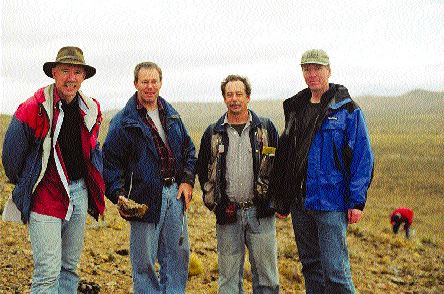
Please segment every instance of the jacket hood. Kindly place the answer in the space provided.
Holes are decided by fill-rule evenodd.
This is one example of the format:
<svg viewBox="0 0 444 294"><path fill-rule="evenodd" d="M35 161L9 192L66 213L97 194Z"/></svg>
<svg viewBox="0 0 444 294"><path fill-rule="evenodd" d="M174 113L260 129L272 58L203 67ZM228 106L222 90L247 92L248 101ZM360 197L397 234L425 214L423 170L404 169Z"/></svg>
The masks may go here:
<svg viewBox="0 0 444 294"><path fill-rule="evenodd" d="M350 102L353 102L347 89L344 85L329 83L329 90L322 95L321 100L322 105L328 104L329 109L337 109ZM295 95L287 99L283 102L284 114L286 115L290 112L299 109L304 104L308 103L311 96L310 88L306 88L299 92Z"/></svg>

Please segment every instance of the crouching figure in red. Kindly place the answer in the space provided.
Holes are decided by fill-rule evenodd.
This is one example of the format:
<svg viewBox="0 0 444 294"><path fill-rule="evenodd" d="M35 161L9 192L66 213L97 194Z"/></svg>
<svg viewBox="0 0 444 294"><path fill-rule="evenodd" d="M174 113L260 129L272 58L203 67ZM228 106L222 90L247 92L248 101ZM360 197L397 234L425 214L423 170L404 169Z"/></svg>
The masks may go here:
<svg viewBox="0 0 444 294"><path fill-rule="evenodd" d="M405 233L407 238L410 238L410 227L412 223L414 213L412 212L414 211L409 208L403 207L401 207L394 210L391 215L390 218L391 225L393 226L393 231L396 235L397 234L402 223L403 224L404 222L404 227Z"/></svg>

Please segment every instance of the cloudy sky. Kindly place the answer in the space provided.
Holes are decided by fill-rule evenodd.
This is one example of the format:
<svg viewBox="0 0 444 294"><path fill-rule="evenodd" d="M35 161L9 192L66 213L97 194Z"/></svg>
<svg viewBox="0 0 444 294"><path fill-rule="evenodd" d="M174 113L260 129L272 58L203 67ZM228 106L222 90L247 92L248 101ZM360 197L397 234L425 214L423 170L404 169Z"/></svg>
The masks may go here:
<svg viewBox="0 0 444 294"><path fill-rule="evenodd" d="M87 63L97 68L97 75L82 84L82 90L87 94L98 98L105 110L122 107L135 90L133 84L133 68L140 61L154 61L162 67L164 78L161 95L170 101L221 101L220 82L227 75L233 73L246 75L252 83L252 99L284 99L305 87L298 64L302 53L307 49L322 48L329 53L332 66L331 82L345 84L353 96L370 95L398 95L417 88L432 90L444 90L444 0L387 0L362 1L358 0L284 1L255 0L233 1L188 1L160 0L156 1L42 0L35 1L15 0L1 0L1 72L2 94L0 102L0 113L13 113L20 102L30 96L39 88L53 82L42 71L43 63L55 60L58 49L67 45L76 45L83 49Z"/></svg>

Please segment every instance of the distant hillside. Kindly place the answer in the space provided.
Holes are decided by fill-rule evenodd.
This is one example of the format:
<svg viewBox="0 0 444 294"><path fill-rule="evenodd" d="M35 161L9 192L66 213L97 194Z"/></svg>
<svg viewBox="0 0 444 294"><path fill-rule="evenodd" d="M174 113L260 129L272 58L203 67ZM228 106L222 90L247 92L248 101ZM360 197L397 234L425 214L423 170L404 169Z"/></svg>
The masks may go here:
<svg viewBox="0 0 444 294"><path fill-rule="evenodd" d="M203 103L189 102L174 102L173 105L179 113L185 124L188 130L192 134L202 134L206 127L211 123L215 122L220 116L226 112L226 107L221 98L220 102ZM254 101L250 102L249 107L260 115L271 118L278 128L283 127L284 122L282 106L282 101L276 100L272 100L268 101ZM101 128L107 128L109 121L117 112L117 110L107 111L104 115L105 120Z"/></svg>
<svg viewBox="0 0 444 294"><path fill-rule="evenodd" d="M366 119L368 123L371 134L388 132L387 123L390 122L390 129L396 129L400 133L414 133L419 132L438 133L442 133L444 122L444 91L434 92L422 90L414 90L403 95L390 97L376 97L366 96L357 98L356 100L360 106L365 112Z"/></svg>
<svg viewBox="0 0 444 294"><path fill-rule="evenodd" d="M364 96L356 98L360 106L366 110L370 115L385 114L393 112L408 114L420 114L424 113L435 114L442 114L444 109L444 91L434 92L422 90L414 90L403 95L399 96L386 97L382 96Z"/></svg>
<svg viewBox="0 0 444 294"><path fill-rule="evenodd" d="M399 115L404 116L406 115L420 117L425 115L435 117L444 113L444 91L436 92L421 90L414 90L400 96L362 96L353 98L364 111L369 124L374 120L387 119L391 118L395 119ZM204 128L221 116L227 110L221 98L220 102L203 103L185 102L178 102L173 104L180 114L190 132L202 132ZM260 115L271 118L279 130L283 130L284 120L282 105L283 100L252 100L248 106ZM105 114L106 119L112 117L117 111L110 111Z"/></svg>
<svg viewBox="0 0 444 294"><path fill-rule="evenodd" d="M421 123L422 119L426 123L432 124L433 120L443 121L442 117L444 113L444 91L438 92L433 92L421 90L414 90L403 95L386 97L362 96L354 99L364 111L368 123L370 127L378 127L380 120L394 120L395 123L401 115L405 120L407 115L416 123ZM221 99L220 103L174 103L174 104L190 130L198 131L215 120L227 110ZM273 100L265 101L259 100L250 102L250 108L262 116L271 118L281 132L284 125L284 118L282 106L283 100ZM399 127L409 127L407 124ZM436 128L440 125L436 123ZM441 129L443 124L441 122Z"/></svg>
<svg viewBox="0 0 444 294"><path fill-rule="evenodd" d="M381 120L393 120L395 124L399 121L399 129L407 129L413 127L418 124L426 124L437 131L442 130L442 116L444 112L444 91L436 92L421 90L414 90L403 95L386 97L380 96L366 96L356 97L355 100L364 111L372 134L372 130L378 131ZM221 116L227 110L221 98L221 102L206 103L184 102L172 103L183 119L189 131L193 136L195 140L199 137L207 126ZM270 100L266 101L260 100L253 101L249 104L250 108L262 116L271 118L281 132L284 125L284 121L282 105L283 100ZM118 110L112 110L104 113L105 120L102 126L101 136L102 142L107 132L109 121ZM6 115L0 115L0 143L3 143L4 133L6 128L10 120L10 116ZM406 121L411 121L411 125L405 123L406 116L411 118ZM402 124L398 118L403 117Z"/></svg>
<svg viewBox="0 0 444 294"><path fill-rule="evenodd" d="M206 128L210 123L214 122L222 115L226 112L226 107L222 100L218 103L186 103L182 102L173 104L183 119L190 132L195 131L203 131L202 128ZM278 128L283 128L284 120L282 105L282 101L276 100L270 100L268 101L253 101L249 103L249 108L256 112L258 115L271 118Z"/></svg>

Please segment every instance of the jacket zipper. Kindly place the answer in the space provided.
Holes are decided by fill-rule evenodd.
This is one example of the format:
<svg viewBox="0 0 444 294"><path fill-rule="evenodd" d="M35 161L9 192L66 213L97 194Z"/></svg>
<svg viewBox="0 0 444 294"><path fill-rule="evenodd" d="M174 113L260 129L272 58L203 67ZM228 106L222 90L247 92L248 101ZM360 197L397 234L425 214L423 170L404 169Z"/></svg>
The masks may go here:
<svg viewBox="0 0 444 294"><path fill-rule="evenodd" d="M132 189L133 174L133 172L131 172L130 183L128 194L128 197L126 198L130 199L130 197Z"/></svg>
<svg viewBox="0 0 444 294"><path fill-rule="evenodd" d="M304 155L304 157L302 161L300 162L302 163L299 167L297 172L296 175L299 175L300 172L304 162L306 162L310 150L310 146L309 146L306 151ZM310 136L311 140L312 139L315 132L316 126L320 115L318 114L315 119L314 126L311 131ZM302 180L301 184L301 188L302 186L303 182ZM308 167L308 162L307 165Z"/></svg>

